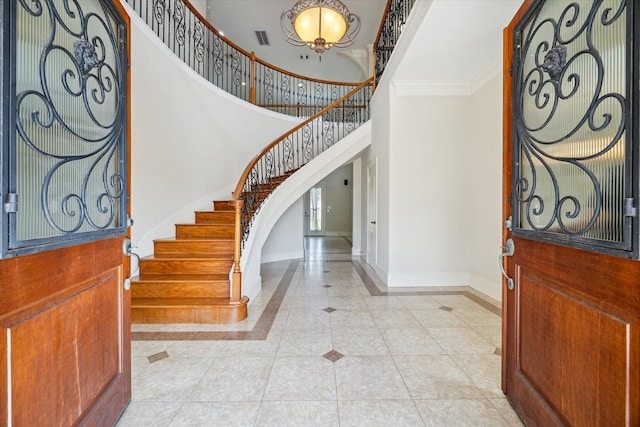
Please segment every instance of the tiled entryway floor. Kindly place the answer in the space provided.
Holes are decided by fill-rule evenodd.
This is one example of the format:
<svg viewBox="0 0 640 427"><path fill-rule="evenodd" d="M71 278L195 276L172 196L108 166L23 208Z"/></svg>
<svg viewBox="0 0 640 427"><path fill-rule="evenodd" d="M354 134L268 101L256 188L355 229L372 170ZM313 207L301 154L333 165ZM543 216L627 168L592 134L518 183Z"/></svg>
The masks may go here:
<svg viewBox="0 0 640 427"><path fill-rule="evenodd" d="M522 426L521 422L500 390L501 317L497 303L467 288L422 288L386 289L366 263L334 248L347 244L340 237L308 242L307 261L297 260L265 264L262 271L263 291L249 307L249 318L236 325L133 325L132 360L132 401L117 426L456 426Z"/></svg>

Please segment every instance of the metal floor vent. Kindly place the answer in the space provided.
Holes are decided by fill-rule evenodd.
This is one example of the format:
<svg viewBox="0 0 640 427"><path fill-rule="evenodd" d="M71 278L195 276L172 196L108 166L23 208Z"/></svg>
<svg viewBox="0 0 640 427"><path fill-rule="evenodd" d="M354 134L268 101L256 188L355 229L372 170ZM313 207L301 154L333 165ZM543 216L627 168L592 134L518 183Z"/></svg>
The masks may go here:
<svg viewBox="0 0 640 427"><path fill-rule="evenodd" d="M254 31L258 40L259 45L262 46L268 46L269 42L266 31L262 30L256 30Z"/></svg>

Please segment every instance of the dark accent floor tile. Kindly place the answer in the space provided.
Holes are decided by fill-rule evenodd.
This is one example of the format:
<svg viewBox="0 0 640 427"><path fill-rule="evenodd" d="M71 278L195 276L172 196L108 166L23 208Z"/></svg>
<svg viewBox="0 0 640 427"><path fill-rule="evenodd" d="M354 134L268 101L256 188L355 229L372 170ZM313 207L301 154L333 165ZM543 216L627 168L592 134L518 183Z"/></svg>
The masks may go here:
<svg viewBox="0 0 640 427"><path fill-rule="evenodd" d="M450 312L454 310L452 307L445 306L442 306L438 308L445 311L449 311Z"/></svg>
<svg viewBox="0 0 640 427"><path fill-rule="evenodd" d="M331 307L328 307L322 310L328 313L331 313L337 310Z"/></svg>
<svg viewBox="0 0 640 427"><path fill-rule="evenodd" d="M162 352L161 352L148 356L147 360L148 358L149 363L153 363L164 359L169 358L169 354L165 351L164 351Z"/></svg>
<svg viewBox="0 0 640 427"><path fill-rule="evenodd" d="M502 354L501 348L496 348L494 352L495 355L501 356Z"/></svg>
<svg viewBox="0 0 640 427"><path fill-rule="evenodd" d="M324 357L332 362L336 362L344 356L343 354L335 350L331 350L323 355L323 357Z"/></svg>
<svg viewBox="0 0 640 427"><path fill-rule="evenodd" d="M322 286L325 288L329 288L333 286L331 285L327 285L329 284Z"/></svg>

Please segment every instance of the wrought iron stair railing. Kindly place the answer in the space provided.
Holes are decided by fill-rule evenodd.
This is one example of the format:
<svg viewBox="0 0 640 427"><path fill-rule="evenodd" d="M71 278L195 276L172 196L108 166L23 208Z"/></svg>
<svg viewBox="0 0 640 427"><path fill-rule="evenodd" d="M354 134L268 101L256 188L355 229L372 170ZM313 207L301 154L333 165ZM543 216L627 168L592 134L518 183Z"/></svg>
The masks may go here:
<svg viewBox="0 0 640 427"><path fill-rule="evenodd" d="M417 0L388 0L376 40L374 44L375 62L374 73L375 71L375 81L374 86L377 86L390 59L391 55L404 28L410 13L416 1Z"/></svg>
<svg viewBox="0 0 640 427"><path fill-rule="evenodd" d="M188 0L127 0L127 2L161 40L180 58L195 71L212 83L223 90L246 101L270 110L298 117L310 117L353 90L360 83L336 82L310 78L286 71L256 57L254 53L246 51L226 38L206 20Z"/></svg>
<svg viewBox="0 0 640 427"><path fill-rule="evenodd" d="M236 211L236 220L233 280L234 285L241 282L240 258L254 219L263 203L284 180L362 125L370 118L369 102L372 94L373 78L370 78L341 98L272 142L246 167L237 184L231 202ZM241 297L238 292L237 297Z"/></svg>

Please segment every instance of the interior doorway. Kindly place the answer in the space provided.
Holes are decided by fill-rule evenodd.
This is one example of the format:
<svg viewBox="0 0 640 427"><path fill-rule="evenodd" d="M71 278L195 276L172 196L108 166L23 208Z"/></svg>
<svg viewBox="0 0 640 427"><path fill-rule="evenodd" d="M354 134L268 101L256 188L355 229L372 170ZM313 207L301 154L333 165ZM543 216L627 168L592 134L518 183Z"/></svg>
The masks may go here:
<svg viewBox="0 0 640 427"><path fill-rule="evenodd" d="M326 203L325 186L323 183L315 185L306 192L304 198L304 236L324 236L325 232L325 207Z"/></svg>

